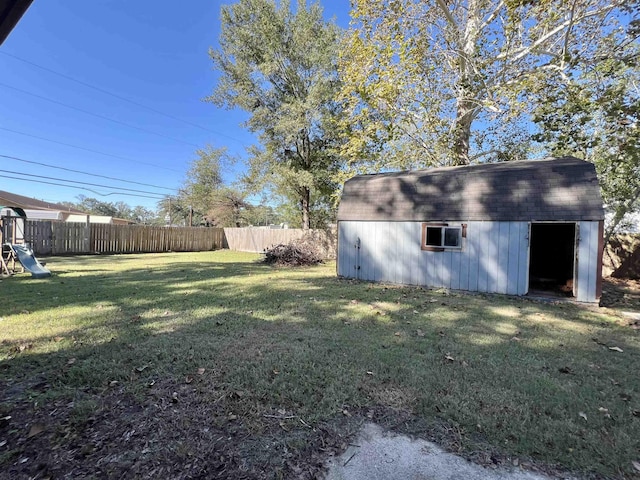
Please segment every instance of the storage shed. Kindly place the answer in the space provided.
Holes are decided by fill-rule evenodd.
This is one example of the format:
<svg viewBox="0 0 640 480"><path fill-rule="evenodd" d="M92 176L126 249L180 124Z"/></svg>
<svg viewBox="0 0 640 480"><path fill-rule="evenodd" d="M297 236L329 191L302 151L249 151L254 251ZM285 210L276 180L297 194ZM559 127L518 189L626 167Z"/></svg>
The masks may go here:
<svg viewBox="0 0 640 480"><path fill-rule="evenodd" d="M338 211L338 275L349 278L461 290L519 295L534 293L571 296L582 302L597 302L600 297L604 212L594 164L570 157L541 160L440 168L418 171L355 176L346 182Z"/></svg>

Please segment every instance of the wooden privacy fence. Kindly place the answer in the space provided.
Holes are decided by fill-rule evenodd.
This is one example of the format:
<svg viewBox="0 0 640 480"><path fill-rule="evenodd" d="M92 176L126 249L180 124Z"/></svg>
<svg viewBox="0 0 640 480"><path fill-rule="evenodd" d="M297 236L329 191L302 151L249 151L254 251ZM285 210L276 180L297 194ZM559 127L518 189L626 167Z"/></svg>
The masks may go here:
<svg viewBox="0 0 640 480"><path fill-rule="evenodd" d="M98 224L91 226L91 244L95 252L106 253L138 253L178 251L182 252L189 251L206 251L224 248L224 230L220 228L182 227L156 227L150 226Z"/></svg>
<svg viewBox="0 0 640 480"><path fill-rule="evenodd" d="M88 254L93 253L156 253L174 251L204 251L220 249L225 247L224 229L218 228L182 227L163 227L136 225L95 224L39 221L27 221L25 227L25 241L31 245L36 255Z"/></svg>
<svg viewBox="0 0 640 480"><path fill-rule="evenodd" d="M52 222L52 250L51 254L77 254L99 252L92 250L90 241L91 237L91 226L84 223L72 223Z"/></svg>
<svg viewBox="0 0 640 480"><path fill-rule="evenodd" d="M55 255L105 253L150 253L190 251L207 251L225 248L233 250L259 253L276 244L285 244L305 236L321 248L327 257L335 257L336 241L335 231L291 229L272 229L255 227L243 228L164 227L158 226L98 224L43 221L26 221L24 232L25 241L31 245L36 255Z"/></svg>
<svg viewBox="0 0 640 480"><path fill-rule="evenodd" d="M35 253L42 255L49 255L53 252L52 237L52 221L26 221L24 231L24 240L32 246Z"/></svg>
<svg viewBox="0 0 640 480"><path fill-rule="evenodd" d="M317 230L289 229L275 229L252 227L246 228L224 228L225 235L228 247L231 250L261 253L266 249L278 244L286 244L294 240L301 238L306 235L315 243L323 249L327 258L331 257L335 257L336 247L336 236L335 231Z"/></svg>

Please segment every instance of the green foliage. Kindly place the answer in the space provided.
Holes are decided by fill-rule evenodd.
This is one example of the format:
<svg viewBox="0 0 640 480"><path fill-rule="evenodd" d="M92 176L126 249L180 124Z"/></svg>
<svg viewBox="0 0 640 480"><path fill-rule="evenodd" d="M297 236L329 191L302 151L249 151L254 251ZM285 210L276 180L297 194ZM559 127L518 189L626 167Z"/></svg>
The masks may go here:
<svg viewBox="0 0 640 480"><path fill-rule="evenodd" d="M280 215L272 206L262 204L260 205L256 205L244 212L244 219L248 225L257 226L267 226L273 224L279 224L285 222Z"/></svg>
<svg viewBox="0 0 640 480"><path fill-rule="evenodd" d="M164 224L179 225L188 225L189 215L193 213L188 203L180 196L174 197L168 196L158 202L158 207L159 217L163 220Z"/></svg>
<svg viewBox="0 0 640 480"><path fill-rule="evenodd" d="M334 151L338 138L334 120L340 111L334 99L339 85L337 77L336 55L340 31L335 25L324 21L321 7L316 3L307 6L303 0L298 1L294 12L287 0L277 4L272 0L241 0L236 4L223 6L221 13L222 23L219 50L210 50L210 56L220 76L217 87L207 101L230 108L238 107L251 114L246 124L251 131L259 134L261 146L250 149L250 169L246 181L256 188L271 186L294 197L305 229L310 226L310 204L312 195L329 196L336 190L332 175L338 170L341 161Z"/></svg>
<svg viewBox="0 0 640 480"><path fill-rule="evenodd" d="M77 195L78 202L62 202L62 204L70 208L73 208L90 214L110 216L116 216L117 210L116 206L112 203L100 201L100 200L82 195Z"/></svg>
<svg viewBox="0 0 640 480"><path fill-rule="evenodd" d="M336 222L336 216L337 210L334 202L326 198L318 196L312 194L310 198L310 223L309 227L313 229L324 229L329 225ZM271 223L285 223L292 228L303 228L299 212L299 208L292 199L280 197L280 202L275 210L280 221Z"/></svg>
<svg viewBox="0 0 640 480"><path fill-rule="evenodd" d="M128 220L142 224L154 224L159 223L159 218L156 212L145 207L141 206L132 207L124 202L106 202L90 197L78 195L78 202L62 202L63 205L91 214L96 215L109 216Z"/></svg>
<svg viewBox="0 0 640 480"><path fill-rule="evenodd" d="M222 169L235 161L226 152L225 148L216 149L211 146L196 151L197 158L192 162L183 185L176 197L166 198L159 203L163 215L168 217L172 224L217 226L215 227L238 227L247 223L244 217L246 212L253 207L246 201L247 193L229 185L225 185L222 178Z"/></svg>
<svg viewBox="0 0 640 480"><path fill-rule="evenodd" d="M557 76L546 83L539 84L546 102L536 102L534 120L540 129L533 138L546 145L551 154L569 154L581 157L594 163L598 172L604 202L612 217L607 226L606 240L622 225L627 214L640 208L640 97L638 88L640 45L636 28L639 10L637 6L628 13L634 15L626 30L619 28L609 30L590 54L574 59L572 75ZM541 94L539 90L532 90L532 99Z"/></svg>
<svg viewBox="0 0 640 480"><path fill-rule="evenodd" d="M344 126L349 138L344 150L353 171L398 169L516 159L529 154L527 123L533 106L526 94L530 89L561 72L566 75L575 59L589 53L608 24L610 14L623 3L615 0L581 0L566 2L560 0L528 1L469 0L457 2L411 0L403 2L389 2L382 0L357 0L353 2L352 28L342 47L340 67L343 80L341 96L349 116Z"/></svg>
<svg viewBox="0 0 640 480"><path fill-rule="evenodd" d="M127 218L141 224L162 224L162 220L158 215L156 211L147 208L142 206L136 206L131 209L130 215Z"/></svg>
<svg viewBox="0 0 640 480"><path fill-rule="evenodd" d="M213 195L206 214L204 217L206 224L219 227L239 227L247 225L248 222L245 216L246 212L252 209L252 205L245 200L246 194L236 189L229 187L219 188Z"/></svg>
<svg viewBox="0 0 640 480"><path fill-rule="evenodd" d="M205 147L207 148L195 151L198 157L192 162L183 186L180 190L179 195L179 202L185 206L192 207L197 216L201 217L206 214L212 203L214 194L223 186L221 171L223 162L230 161L225 148L216 149L211 146Z"/></svg>

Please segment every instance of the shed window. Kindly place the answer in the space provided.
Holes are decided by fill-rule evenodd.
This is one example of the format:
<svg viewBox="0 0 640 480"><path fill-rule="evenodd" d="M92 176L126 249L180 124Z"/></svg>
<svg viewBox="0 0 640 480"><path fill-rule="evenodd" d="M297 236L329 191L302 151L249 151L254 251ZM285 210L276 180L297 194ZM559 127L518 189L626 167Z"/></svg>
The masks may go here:
<svg viewBox="0 0 640 480"><path fill-rule="evenodd" d="M422 226L422 250L441 251L452 249L462 249L462 241L464 225L456 226L450 226L447 224L434 224L424 223Z"/></svg>

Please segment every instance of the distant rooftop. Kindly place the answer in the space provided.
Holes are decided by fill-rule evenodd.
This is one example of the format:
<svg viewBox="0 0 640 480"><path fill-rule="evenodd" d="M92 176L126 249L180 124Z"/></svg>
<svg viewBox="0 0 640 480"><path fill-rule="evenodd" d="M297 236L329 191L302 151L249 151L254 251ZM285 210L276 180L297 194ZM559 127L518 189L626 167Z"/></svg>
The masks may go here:
<svg viewBox="0 0 640 480"><path fill-rule="evenodd" d="M85 214L87 213L77 209L71 208L61 204L47 202L33 198L0 190L0 206L19 207L24 209L39 210L53 210L81 214Z"/></svg>

